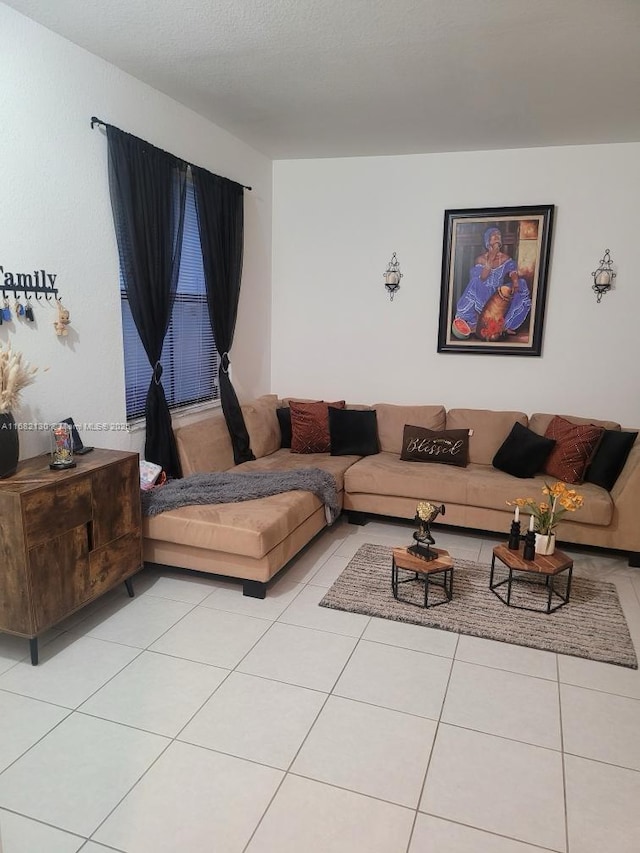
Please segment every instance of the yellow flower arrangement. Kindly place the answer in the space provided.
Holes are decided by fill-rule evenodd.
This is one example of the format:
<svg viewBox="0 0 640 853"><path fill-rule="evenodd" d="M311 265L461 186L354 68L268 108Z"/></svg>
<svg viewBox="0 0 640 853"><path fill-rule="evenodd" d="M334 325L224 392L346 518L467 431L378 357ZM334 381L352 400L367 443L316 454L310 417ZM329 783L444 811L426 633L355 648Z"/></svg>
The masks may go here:
<svg viewBox="0 0 640 853"><path fill-rule="evenodd" d="M583 506L583 497L577 493L575 489L570 489L563 481L558 481L550 485L546 483L541 493L548 496L549 500L537 503L533 498L518 498L512 501L507 501L507 505L530 511L534 518L535 531L544 535L549 535L559 522L565 513L575 511Z"/></svg>
<svg viewBox="0 0 640 853"><path fill-rule="evenodd" d="M30 366L28 362L24 361L22 354L12 351L9 346L4 350L0 344L0 414L10 413L18 408L22 389L35 381L35 375L38 368Z"/></svg>

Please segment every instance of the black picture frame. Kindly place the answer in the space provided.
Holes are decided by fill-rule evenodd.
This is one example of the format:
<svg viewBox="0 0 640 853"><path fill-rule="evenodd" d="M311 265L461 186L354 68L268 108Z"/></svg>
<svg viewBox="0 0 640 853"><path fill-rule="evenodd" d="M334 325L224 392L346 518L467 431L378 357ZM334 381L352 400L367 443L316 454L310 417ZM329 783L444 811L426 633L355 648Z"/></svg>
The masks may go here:
<svg viewBox="0 0 640 853"><path fill-rule="evenodd" d="M554 205L530 205L532 206L446 210L444 217L443 252L438 343L438 352L531 356L540 356L545 314L554 211Z"/></svg>

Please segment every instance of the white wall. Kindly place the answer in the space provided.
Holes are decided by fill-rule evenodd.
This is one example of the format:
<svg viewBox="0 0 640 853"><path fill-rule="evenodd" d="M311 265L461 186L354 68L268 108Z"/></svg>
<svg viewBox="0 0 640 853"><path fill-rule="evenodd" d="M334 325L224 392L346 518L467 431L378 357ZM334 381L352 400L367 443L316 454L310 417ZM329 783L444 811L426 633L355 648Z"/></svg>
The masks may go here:
<svg viewBox="0 0 640 853"><path fill-rule="evenodd" d="M89 129L92 114L194 163L254 188L245 197L245 261L239 313L232 356L234 384L242 400L270 390L270 308L272 172L271 161L181 105L1 4L0 92L3 100L0 121L0 263L5 270L25 272L43 268L56 274L62 300L71 313L72 326L68 339L58 338L53 331L54 309L45 303L34 303L37 323L16 322L0 325L0 342L18 348L32 364L50 368L23 395L24 404L16 420L48 423L71 414L77 422L123 423L126 419L117 255L107 181L107 143L104 131ZM143 443L143 434L97 433L83 434L86 442L98 446L139 449ZM48 435L23 432L20 451L23 458L48 449Z"/></svg>
<svg viewBox="0 0 640 853"><path fill-rule="evenodd" d="M640 281L637 274L640 231L640 144L629 144L483 152L283 162L274 163L272 390L281 394L364 402L421 402L460 406L552 412L609 418L640 427ZM542 357L437 354L437 344L444 210L448 209L554 203L556 211ZM610 248L617 273L615 288L597 305L590 276L606 248ZM404 276L393 304L384 288L383 273L395 250Z"/></svg>

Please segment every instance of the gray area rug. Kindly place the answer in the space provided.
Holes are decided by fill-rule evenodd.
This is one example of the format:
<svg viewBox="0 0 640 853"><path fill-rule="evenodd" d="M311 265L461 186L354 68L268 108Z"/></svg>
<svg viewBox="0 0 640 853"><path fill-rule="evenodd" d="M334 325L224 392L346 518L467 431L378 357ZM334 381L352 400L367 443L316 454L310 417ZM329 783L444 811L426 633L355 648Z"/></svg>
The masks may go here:
<svg viewBox="0 0 640 853"><path fill-rule="evenodd" d="M468 560L454 560L453 601L428 609L394 600L391 590L391 547L364 543L359 549L340 576L320 602L321 606L466 634L638 669L637 658L615 586L607 582L597 582L574 575L569 604L548 615L510 608L501 602L489 588L489 567ZM533 604L544 592L542 588L519 585L517 604ZM423 601L423 583L417 581L402 585L400 594L417 602ZM564 593L564 581L562 575L556 581ZM428 599L434 601L441 590L435 590Z"/></svg>

